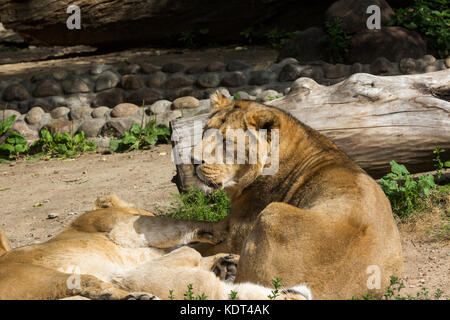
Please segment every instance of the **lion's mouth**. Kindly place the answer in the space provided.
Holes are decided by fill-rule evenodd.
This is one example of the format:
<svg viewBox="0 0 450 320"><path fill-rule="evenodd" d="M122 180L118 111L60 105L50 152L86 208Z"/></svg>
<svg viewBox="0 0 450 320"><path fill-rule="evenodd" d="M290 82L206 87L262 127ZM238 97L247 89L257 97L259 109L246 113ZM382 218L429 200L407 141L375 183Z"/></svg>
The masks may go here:
<svg viewBox="0 0 450 320"><path fill-rule="evenodd" d="M200 188L204 193L211 193L217 190L222 188L222 186L219 182L219 184L215 183L206 177L198 170L197 170L198 166L194 167L194 175L196 178L197 183L195 183L195 186Z"/></svg>

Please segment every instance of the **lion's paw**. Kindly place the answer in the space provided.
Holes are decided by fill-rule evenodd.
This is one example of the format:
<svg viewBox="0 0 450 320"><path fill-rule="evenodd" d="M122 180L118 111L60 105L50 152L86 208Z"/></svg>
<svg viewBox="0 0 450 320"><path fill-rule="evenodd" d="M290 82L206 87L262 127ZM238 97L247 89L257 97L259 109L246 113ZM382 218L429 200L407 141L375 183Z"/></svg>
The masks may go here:
<svg viewBox="0 0 450 320"><path fill-rule="evenodd" d="M132 293L131 293L124 298L124 300L159 300L161 299L151 294L142 292L134 292Z"/></svg>
<svg viewBox="0 0 450 320"><path fill-rule="evenodd" d="M212 270L216 275L218 277L222 280L233 282L237 271L237 267L239 260L239 255L229 254L217 258L213 265Z"/></svg>

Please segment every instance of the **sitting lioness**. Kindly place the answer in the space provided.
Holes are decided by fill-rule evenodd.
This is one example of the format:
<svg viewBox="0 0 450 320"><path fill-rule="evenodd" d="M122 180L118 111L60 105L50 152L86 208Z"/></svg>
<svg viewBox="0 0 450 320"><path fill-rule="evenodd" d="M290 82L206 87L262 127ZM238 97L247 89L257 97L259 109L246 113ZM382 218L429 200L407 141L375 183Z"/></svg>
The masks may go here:
<svg viewBox="0 0 450 320"><path fill-rule="evenodd" d="M201 244L194 247L205 256L223 252L241 254L235 282L250 282L266 286L270 286L270 279L281 278L285 287L304 282L311 290L313 299L348 299L370 293L374 295L380 294L387 286L391 275L399 276L402 269L402 251L399 235L388 200L376 182L328 139L282 110L252 101L234 101L226 98L217 92L210 97L214 107L204 130L215 129L220 131L224 141L219 147L226 146L228 129L238 129L253 132L263 129L279 132L279 167L277 172L271 175L261 175L263 168L269 165L259 153L257 161L249 162L249 144L246 144L246 161L242 164L201 163L193 167L197 180L196 185L207 192L217 189L224 189L231 198L232 207L230 215L220 222L198 225L199 230L206 230L224 241L216 245ZM203 150L216 150L218 140L203 137ZM272 141L270 132L265 139L256 138L259 148L270 150Z"/></svg>
<svg viewBox="0 0 450 320"><path fill-rule="evenodd" d="M191 284L195 293L206 295L208 299L229 299L231 291L237 292L237 299L268 299L272 289L249 283L235 284L221 280L234 277L238 257L226 254L220 254L203 259L198 252L186 246L173 250L152 248L153 244L165 249L195 241L215 242L210 233L200 233L187 222L181 221L173 221L166 234L159 233L159 229L170 219L154 217L151 213L133 208L113 196L108 196L97 200L93 211L87 212L74 221L71 226L46 242L15 249L11 249L10 243L0 228L0 299L60 299L69 298L108 299L166 299L170 297L176 299L183 299L188 285ZM309 289L303 285L297 285L281 292L277 299L303 300L312 298Z"/></svg>

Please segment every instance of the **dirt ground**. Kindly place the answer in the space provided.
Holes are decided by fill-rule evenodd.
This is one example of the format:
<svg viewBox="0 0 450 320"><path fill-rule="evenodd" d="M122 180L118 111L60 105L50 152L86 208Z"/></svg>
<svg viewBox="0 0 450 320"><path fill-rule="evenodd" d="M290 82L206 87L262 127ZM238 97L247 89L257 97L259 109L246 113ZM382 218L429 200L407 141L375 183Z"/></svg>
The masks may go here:
<svg viewBox="0 0 450 320"><path fill-rule="evenodd" d="M167 145L160 145L148 151L137 151L129 153L109 155L95 154L86 155L74 160L56 160L31 162L21 162L13 164L0 164L0 224L11 241L13 248L44 241L59 232L85 211L90 210L97 197L109 194L115 194L124 200L133 203L136 207L152 211L158 206L164 206L170 203L172 194L177 193L177 188L171 180L175 173L175 167L171 160L171 147ZM425 286L432 296L439 289L444 291L443 298L450 298L450 243L425 237L418 237L416 232L410 232L405 228L401 228L405 264L403 280L406 287L403 292L414 295ZM49 220L49 215L57 216Z"/></svg>

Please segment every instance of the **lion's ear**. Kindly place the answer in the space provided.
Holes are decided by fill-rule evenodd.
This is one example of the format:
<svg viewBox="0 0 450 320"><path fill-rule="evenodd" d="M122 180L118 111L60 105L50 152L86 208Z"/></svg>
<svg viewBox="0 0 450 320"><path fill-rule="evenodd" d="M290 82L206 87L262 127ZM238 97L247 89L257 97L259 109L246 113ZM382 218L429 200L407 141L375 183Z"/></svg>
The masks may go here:
<svg viewBox="0 0 450 320"><path fill-rule="evenodd" d="M270 130L275 129L279 129L280 124L280 120L278 116L275 112L268 110L260 110L247 113L245 117L245 121L248 128L258 130L263 129Z"/></svg>
<svg viewBox="0 0 450 320"><path fill-rule="evenodd" d="M222 108L228 106L233 105L234 102L224 96L223 95L220 91L217 91L211 95L210 98L213 108L216 109Z"/></svg>

